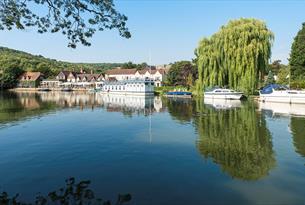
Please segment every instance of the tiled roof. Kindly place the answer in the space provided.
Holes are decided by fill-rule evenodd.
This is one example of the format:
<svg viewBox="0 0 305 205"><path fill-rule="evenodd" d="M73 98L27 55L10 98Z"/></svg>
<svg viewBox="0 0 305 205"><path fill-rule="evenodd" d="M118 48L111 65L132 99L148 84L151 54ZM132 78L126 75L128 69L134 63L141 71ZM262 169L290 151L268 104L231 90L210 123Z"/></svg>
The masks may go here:
<svg viewBox="0 0 305 205"><path fill-rule="evenodd" d="M135 69L123 69L117 68L115 69L107 70L106 73L108 75L131 75L135 74L137 70Z"/></svg>
<svg viewBox="0 0 305 205"><path fill-rule="evenodd" d="M157 73L158 70L161 74L165 74L165 70L161 69L152 69L146 68L142 70L139 70L139 73L143 75L147 72L151 73L149 74L153 74Z"/></svg>
<svg viewBox="0 0 305 205"><path fill-rule="evenodd" d="M102 75L100 74L77 74L76 76L80 78L81 79L83 79L85 76L89 82L90 81L94 78L97 79Z"/></svg>
<svg viewBox="0 0 305 205"><path fill-rule="evenodd" d="M36 81L38 79L40 79L38 78L44 75L40 72L24 72L20 77L19 75L19 80L23 81L25 80Z"/></svg>

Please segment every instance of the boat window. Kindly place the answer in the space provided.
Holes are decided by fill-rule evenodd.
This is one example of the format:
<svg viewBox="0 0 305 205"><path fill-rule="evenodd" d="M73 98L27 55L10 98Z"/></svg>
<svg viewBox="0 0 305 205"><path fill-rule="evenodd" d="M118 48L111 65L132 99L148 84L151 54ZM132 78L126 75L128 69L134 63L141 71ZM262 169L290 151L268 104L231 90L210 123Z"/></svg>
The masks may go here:
<svg viewBox="0 0 305 205"><path fill-rule="evenodd" d="M218 90L214 91L217 92L218 92L218 93L222 91Z"/></svg>

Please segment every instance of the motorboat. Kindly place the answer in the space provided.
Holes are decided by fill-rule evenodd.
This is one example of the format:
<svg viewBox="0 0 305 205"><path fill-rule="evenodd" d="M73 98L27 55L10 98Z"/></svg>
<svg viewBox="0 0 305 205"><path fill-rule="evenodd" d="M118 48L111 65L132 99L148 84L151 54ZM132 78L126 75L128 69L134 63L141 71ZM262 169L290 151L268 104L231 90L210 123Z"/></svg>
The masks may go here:
<svg viewBox="0 0 305 205"><path fill-rule="evenodd" d="M244 92L239 92L229 89L227 89L215 87L216 88L213 88L204 92L204 98L207 99L217 99L234 100L239 100L244 96L243 93Z"/></svg>
<svg viewBox="0 0 305 205"><path fill-rule="evenodd" d="M292 104L293 103L298 103L305 104L305 91L299 90L291 90L287 87L283 85L275 84L270 84L261 89L259 93L260 93L260 101L265 102L273 102L288 103Z"/></svg>
<svg viewBox="0 0 305 205"><path fill-rule="evenodd" d="M65 87L60 90L64 92L69 92L73 91L73 89L69 87Z"/></svg>

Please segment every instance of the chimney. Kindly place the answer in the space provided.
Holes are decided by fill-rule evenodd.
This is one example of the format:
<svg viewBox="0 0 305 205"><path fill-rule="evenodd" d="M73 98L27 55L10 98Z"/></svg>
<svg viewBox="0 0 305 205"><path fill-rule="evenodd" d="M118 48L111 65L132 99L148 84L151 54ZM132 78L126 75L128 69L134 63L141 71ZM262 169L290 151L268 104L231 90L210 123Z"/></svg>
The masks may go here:
<svg viewBox="0 0 305 205"><path fill-rule="evenodd" d="M92 76L93 73L93 70L91 68L90 72Z"/></svg>
<svg viewBox="0 0 305 205"><path fill-rule="evenodd" d="M80 71L81 75L83 72L83 68L81 68Z"/></svg>

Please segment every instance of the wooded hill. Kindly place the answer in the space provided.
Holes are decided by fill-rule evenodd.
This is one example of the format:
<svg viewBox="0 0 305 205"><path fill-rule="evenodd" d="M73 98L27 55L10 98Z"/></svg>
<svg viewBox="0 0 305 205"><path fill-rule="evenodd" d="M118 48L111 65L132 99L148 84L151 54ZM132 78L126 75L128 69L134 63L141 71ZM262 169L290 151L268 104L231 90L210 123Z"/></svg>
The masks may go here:
<svg viewBox="0 0 305 205"><path fill-rule="evenodd" d="M32 54L4 47L0 47L0 69L2 72L8 69L17 67L25 71L38 71L44 73L47 77L51 77L57 75L59 71L64 70L71 70L78 71L82 68L88 72L92 70L97 73L101 73L109 69L120 66L124 66L124 63L72 63L60 61L53 59L46 58L40 55L32 55Z"/></svg>

